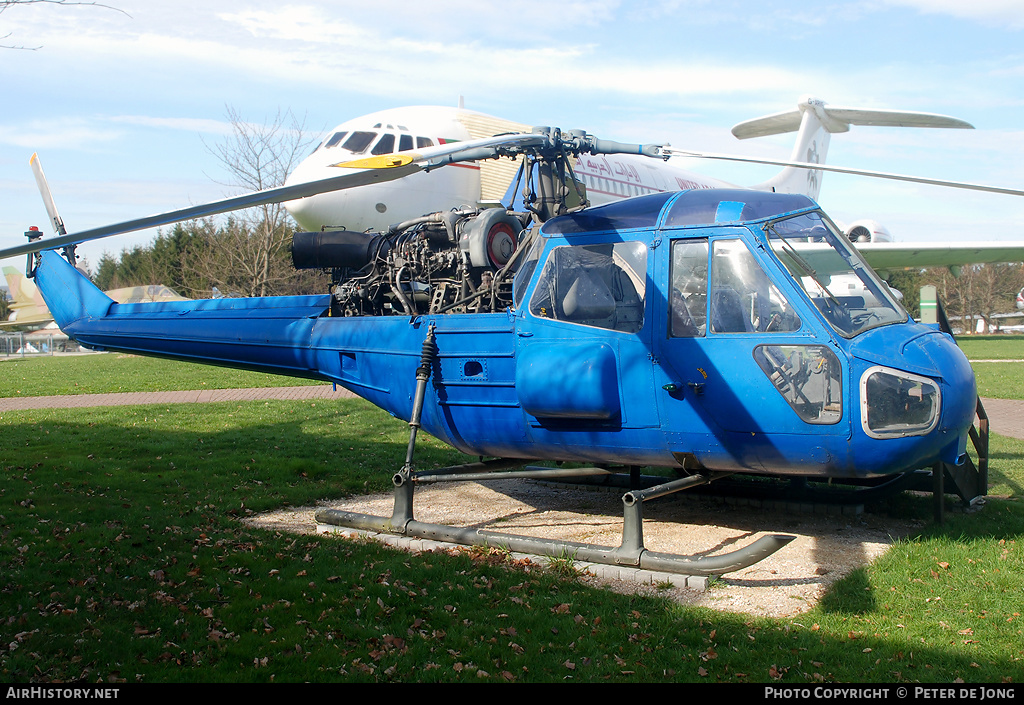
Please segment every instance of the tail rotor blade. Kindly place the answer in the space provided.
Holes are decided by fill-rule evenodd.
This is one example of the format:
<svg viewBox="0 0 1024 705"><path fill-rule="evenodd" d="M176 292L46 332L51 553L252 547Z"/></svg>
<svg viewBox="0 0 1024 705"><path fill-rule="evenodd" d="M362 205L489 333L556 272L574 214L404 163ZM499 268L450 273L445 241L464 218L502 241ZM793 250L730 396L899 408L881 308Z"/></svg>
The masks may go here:
<svg viewBox="0 0 1024 705"><path fill-rule="evenodd" d="M57 236L63 236L67 234L63 221L58 212L39 160L38 156L35 152L30 159L30 163L36 182L52 225Z"/></svg>

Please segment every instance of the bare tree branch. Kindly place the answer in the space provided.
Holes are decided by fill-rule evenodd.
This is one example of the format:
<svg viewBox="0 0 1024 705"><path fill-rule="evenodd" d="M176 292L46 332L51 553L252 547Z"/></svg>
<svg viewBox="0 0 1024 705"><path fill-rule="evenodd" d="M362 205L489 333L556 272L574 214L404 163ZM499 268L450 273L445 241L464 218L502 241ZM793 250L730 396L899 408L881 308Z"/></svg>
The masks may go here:
<svg viewBox="0 0 1024 705"><path fill-rule="evenodd" d="M234 108L227 106L226 113L232 128L232 137L207 148L231 175L229 186L244 191L256 191L281 186L308 150L314 138L308 137L304 120L299 120L290 111L280 112L260 124L245 121ZM291 277L293 273L278 266L281 260L280 254L289 246L292 232L287 211L282 204L268 204L237 213L228 223L218 240L218 266L227 266L231 271L222 273L221 277L232 278L237 282L244 281L244 293L250 296L264 296L272 293L278 283ZM212 270L207 268L202 274L212 280L216 278Z"/></svg>
<svg viewBox="0 0 1024 705"><path fill-rule="evenodd" d="M69 6L89 6L112 10L118 12L130 18L129 14L119 8L101 3L82 0L0 0L0 15L11 7L38 4ZM4 44L0 44L0 49L15 49L35 51L42 47L35 47L15 46ZM8 33L0 36L0 40L4 40L10 37L12 33Z"/></svg>

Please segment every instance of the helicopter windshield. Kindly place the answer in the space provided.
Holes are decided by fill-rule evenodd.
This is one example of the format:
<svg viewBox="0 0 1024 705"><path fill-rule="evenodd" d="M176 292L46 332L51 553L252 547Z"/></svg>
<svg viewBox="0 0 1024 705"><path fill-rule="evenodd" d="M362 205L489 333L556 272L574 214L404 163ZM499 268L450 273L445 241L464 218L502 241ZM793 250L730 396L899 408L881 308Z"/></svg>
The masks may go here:
<svg viewBox="0 0 1024 705"><path fill-rule="evenodd" d="M811 212L768 223L764 229L774 252L839 335L849 338L871 328L907 320L907 313L861 256L820 212Z"/></svg>

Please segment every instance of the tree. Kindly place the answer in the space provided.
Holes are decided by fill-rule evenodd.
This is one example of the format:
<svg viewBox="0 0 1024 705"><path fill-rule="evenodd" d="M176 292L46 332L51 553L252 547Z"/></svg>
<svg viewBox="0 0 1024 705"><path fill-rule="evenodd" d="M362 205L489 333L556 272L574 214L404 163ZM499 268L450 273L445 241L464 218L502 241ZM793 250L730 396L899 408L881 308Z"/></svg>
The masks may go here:
<svg viewBox="0 0 1024 705"><path fill-rule="evenodd" d="M9 302L6 289L0 292L0 321L6 320L10 314Z"/></svg>
<svg viewBox="0 0 1024 705"><path fill-rule="evenodd" d="M233 282L240 292L250 296L264 296L275 292L282 283L294 276L290 268L282 266L282 254L287 251L293 233L287 211L282 204L267 204L235 214L217 234L216 250L207 252L209 256L201 261L191 261L199 274L213 282ZM231 176L229 185L242 191L258 191L283 185L287 177L308 150L314 138L307 136L304 124L289 111L281 112L260 124L246 122L230 105L226 112L232 127L232 136L209 149ZM220 267L228 267L225 271L217 272Z"/></svg>
<svg viewBox="0 0 1024 705"><path fill-rule="evenodd" d="M977 318L983 318L988 325L996 314L1014 310L1016 294L1024 283L1024 267L1019 263L985 264L963 266L956 276L944 267L928 270L922 278L922 283L934 284L937 289L937 294L949 318L962 317L964 332L975 332Z"/></svg>
<svg viewBox="0 0 1024 705"><path fill-rule="evenodd" d="M223 295L257 296L320 293L326 290L328 282L321 272L296 272L290 262L290 242L294 230L286 209L280 204L269 204L237 213L218 223L211 219L179 223L168 233L161 232L152 244L123 250L118 260L106 253L100 260L94 280L102 289L151 284L164 284L187 296L198 298L210 296L215 288ZM313 139L306 136L304 125L289 112L280 113L261 124L247 123L229 106L227 115L232 127L232 135L219 144L207 147L230 174L230 187L245 192L263 190L281 185L307 151Z"/></svg>
<svg viewBox="0 0 1024 705"><path fill-rule="evenodd" d="M887 276L886 280L890 287L903 295L902 303L912 318L920 319L920 288L923 283L921 279L922 275L920 271L895 270Z"/></svg>

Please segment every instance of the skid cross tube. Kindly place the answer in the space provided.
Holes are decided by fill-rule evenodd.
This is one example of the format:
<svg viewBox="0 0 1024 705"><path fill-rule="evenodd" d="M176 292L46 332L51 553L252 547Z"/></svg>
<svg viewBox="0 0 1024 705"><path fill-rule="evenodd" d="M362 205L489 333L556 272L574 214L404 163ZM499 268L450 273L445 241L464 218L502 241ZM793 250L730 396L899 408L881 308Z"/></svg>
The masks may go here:
<svg viewBox="0 0 1024 705"><path fill-rule="evenodd" d="M509 477L544 477L607 473L603 468L565 469L531 468L518 472L502 472L507 468L521 465L523 461L498 459L413 474L408 466L394 476L395 492L394 512L391 518L332 509L321 509L315 513L317 523L379 533L388 533L469 546L478 545L498 547L517 552L559 558L569 556L578 561L609 565L617 565L694 576L712 576L739 570L762 560L786 545L796 537L788 535L774 534L765 536L746 547L726 554L699 558L649 551L643 547L641 506L644 501L709 482L724 474L700 475L684 478L644 490L634 490L623 496L624 512L623 540L619 548L428 523L415 520L412 514L413 489L417 482L460 481L471 479L501 479Z"/></svg>

